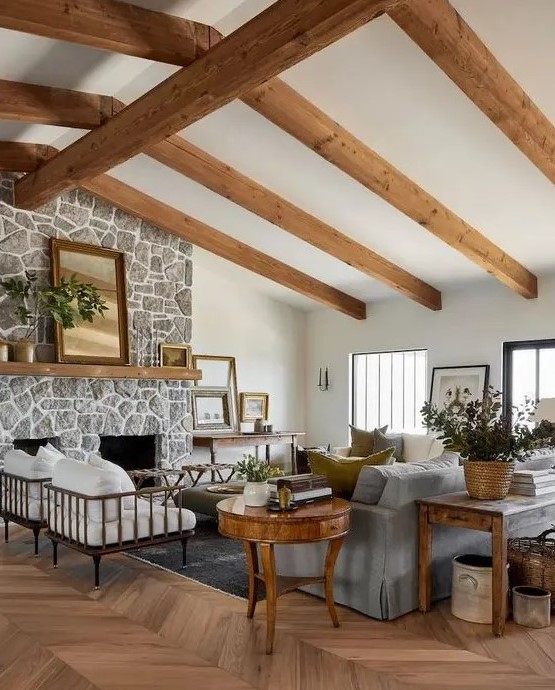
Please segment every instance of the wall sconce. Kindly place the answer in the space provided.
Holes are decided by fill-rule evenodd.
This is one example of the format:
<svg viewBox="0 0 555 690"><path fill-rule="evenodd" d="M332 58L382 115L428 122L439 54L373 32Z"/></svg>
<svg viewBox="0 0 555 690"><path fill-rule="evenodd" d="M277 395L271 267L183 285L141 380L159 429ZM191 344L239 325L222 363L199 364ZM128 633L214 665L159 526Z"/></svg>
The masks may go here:
<svg viewBox="0 0 555 690"><path fill-rule="evenodd" d="M329 390L329 371L327 365L323 371L322 367L319 368L318 389L323 392Z"/></svg>

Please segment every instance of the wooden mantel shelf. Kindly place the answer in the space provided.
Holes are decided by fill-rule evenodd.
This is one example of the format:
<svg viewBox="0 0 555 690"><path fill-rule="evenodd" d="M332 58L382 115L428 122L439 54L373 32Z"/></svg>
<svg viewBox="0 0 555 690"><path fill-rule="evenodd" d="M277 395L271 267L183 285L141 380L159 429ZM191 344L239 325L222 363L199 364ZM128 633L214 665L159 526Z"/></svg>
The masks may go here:
<svg viewBox="0 0 555 690"><path fill-rule="evenodd" d="M80 378L140 379L175 380L200 380L202 376L202 370L180 367L145 367L114 365L73 364L36 362L32 363L8 362L0 362L0 376L42 376Z"/></svg>

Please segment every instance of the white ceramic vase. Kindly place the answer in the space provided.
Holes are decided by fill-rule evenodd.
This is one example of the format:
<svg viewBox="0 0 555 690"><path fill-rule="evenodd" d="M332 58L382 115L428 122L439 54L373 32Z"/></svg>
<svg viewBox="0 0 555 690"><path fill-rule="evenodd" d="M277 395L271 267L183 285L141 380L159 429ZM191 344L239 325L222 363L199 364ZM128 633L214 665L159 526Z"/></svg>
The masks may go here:
<svg viewBox="0 0 555 690"><path fill-rule="evenodd" d="M267 482L263 481L264 482L247 482L244 488L243 494L244 496L244 502L246 506L255 507L261 507L266 505L270 496L270 488Z"/></svg>

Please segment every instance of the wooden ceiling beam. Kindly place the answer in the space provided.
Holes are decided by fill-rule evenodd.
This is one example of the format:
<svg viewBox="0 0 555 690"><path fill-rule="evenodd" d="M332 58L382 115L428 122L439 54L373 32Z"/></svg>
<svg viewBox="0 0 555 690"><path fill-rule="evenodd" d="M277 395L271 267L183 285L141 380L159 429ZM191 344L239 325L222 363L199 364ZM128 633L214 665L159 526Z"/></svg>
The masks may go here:
<svg viewBox="0 0 555 690"><path fill-rule="evenodd" d="M548 179L555 183L555 127L533 102L455 9L447 0L412 0L390 9L389 14L398 25L506 136L511 140Z"/></svg>
<svg viewBox="0 0 555 690"><path fill-rule="evenodd" d="M190 64L208 49L217 33L208 26L127 3L114 0L81 0L69 2L65 0L3 0L0 4L0 27L89 46L100 49L182 66Z"/></svg>
<svg viewBox="0 0 555 690"><path fill-rule="evenodd" d="M424 306L433 310L441 310L441 292L338 230L299 208L273 192L180 137L174 135L150 148L145 153L156 160L202 185L313 246L377 280Z"/></svg>
<svg viewBox="0 0 555 690"><path fill-rule="evenodd" d="M4 80L0 80L0 118L4 119L34 123L63 126L84 129L92 129L102 124L122 108L120 102L109 96Z"/></svg>
<svg viewBox="0 0 555 690"><path fill-rule="evenodd" d="M35 170L57 152L52 146L30 143L25 143L5 141L0 141L0 171L5 172L31 172Z"/></svg>
<svg viewBox="0 0 555 690"><path fill-rule="evenodd" d="M450 246L460 252L507 286L526 298L537 298L537 278L524 267L483 235L455 214L293 89L280 79L272 79L242 97L243 101L259 113L396 208Z"/></svg>
<svg viewBox="0 0 555 690"><path fill-rule="evenodd" d="M395 5L402 0L312 0L301 3L296 0L278 0L266 10L222 40L191 64L174 74L105 123L65 149L37 171L22 178L16 185L17 205L23 208L36 208L64 191L100 174L212 112L349 33Z"/></svg>
<svg viewBox="0 0 555 690"><path fill-rule="evenodd" d="M433 311L441 309L441 293L434 288L338 230L330 226L177 135L173 135L144 152L159 162L182 174L253 213L388 286ZM125 105L109 97L13 82L0 82L0 118L36 122L44 124L64 124L69 127L93 127L99 124L99 102L105 102L105 112L115 113Z"/></svg>
<svg viewBox="0 0 555 690"><path fill-rule="evenodd" d="M127 212L151 223L207 251L329 307L358 320L366 319L366 304L359 300L225 234L163 203L108 175L102 175L81 185L86 191ZM0 142L0 171L23 172L34 169L45 160L57 152L53 147L34 144L24 144L9 142Z"/></svg>
<svg viewBox="0 0 555 690"><path fill-rule="evenodd" d="M109 203L129 213L154 224L179 237L184 239L205 250L327 306L359 320L366 319L366 307L365 303L302 272L207 225L168 205L163 203L108 175L103 175L82 184L82 188Z"/></svg>

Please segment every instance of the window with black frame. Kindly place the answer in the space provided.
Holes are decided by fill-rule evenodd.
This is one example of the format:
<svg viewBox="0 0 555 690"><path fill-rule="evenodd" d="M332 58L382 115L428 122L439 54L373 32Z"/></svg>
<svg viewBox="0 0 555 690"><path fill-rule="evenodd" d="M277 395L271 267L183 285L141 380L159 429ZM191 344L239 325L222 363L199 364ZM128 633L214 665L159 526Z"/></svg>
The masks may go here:
<svg viewBox="0 0 555 690"><path fill-rule="evenodd" d="M422 349L403 351L367 353L357 353L352 355L352 410L351 415L352 423L357 427L369 430L386 425L391 429L397 431L412 431L422 429L421 409L426 397L427 365L427 351Z"/></svg>
<svg viewBox="0 0 555 690"><path fill-rule="evenodd" d="M555 339L506 342L503 347L503 388L505 413L509 412L513 406L522 404L527 397L537 401L546 398L555 398Z"/></svg>

